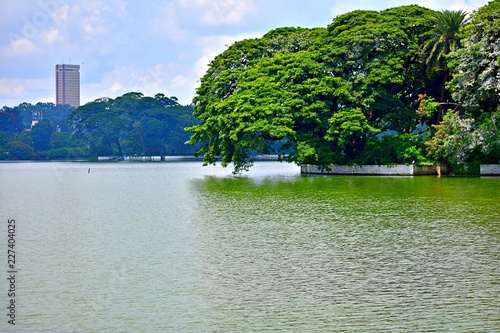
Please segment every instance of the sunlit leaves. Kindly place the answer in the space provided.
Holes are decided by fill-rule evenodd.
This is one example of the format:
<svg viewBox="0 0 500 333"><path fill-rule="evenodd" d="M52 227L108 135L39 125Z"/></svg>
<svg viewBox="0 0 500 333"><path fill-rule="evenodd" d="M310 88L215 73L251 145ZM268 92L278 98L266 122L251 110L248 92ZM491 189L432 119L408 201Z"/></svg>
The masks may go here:
<svg viewBox="0 0 500 333"><path fill-rule="evenodd" d="M425 116L417 113L419 94L425 91L429 79L425 74L424 58L420 47L426 33L432 28L431 11L418 6L404 6L380 12L372 11L355 11L338 17L325 29L282 28L271 31L259 39L246 40L234 44L213 60L195 96L195 115L201 122L187 129L192 133L190 143L203 143L199 153L204 155L205 163L214 163L219 155L223 166L234 161L236 173L251 164L251 156L260 153L278 153L290 162L315 164L348 163L358 159L367 142L377 140L376 134L385 131L412 133ZM408 159L422 152L417 148L408 147Z"/></svg>
<svg viewBox="0 0 500 333"><path fill-rule="evenodd" d="M445 162L453 166L467 169L468 163L475 162L497 163L500 156L500 113L496 112L485 118L481 123L477 120L473 118L460 116L458 113L449 111L444 118L442 123L435 127L438 129L432 139L426 142L428 149L429 156L437 160Z"/></svg>
<svg viewBox="0 0 500 333"><path fill-rule="evenodd" d="M500 111L500 1L492 1L482 7L471 15L471 22L465 32L464 47L451 54L450 58L451 64L456 73L450 85L452 95L460 104L464 106L467 112L477 115L482 112L493 112Z"/></svg>
<svg viewBox="0 0 500 333"><path fill-rule="evenodd" d="M434 26L428 40L424 43L423 48L427 56L426 62L429 68L446 69L446 55L454 51L458 50L461 44L459 33L461 28L465 25L466 21L467 13L462 11L443 10L434 14L431 18L433 22Z"/></svg>
<svg viewBox="0 0 500 333"><path fill-rule="evenodd" d="M476 124L475 120L471 118L463 118L456 113L449 111L440 124L436 126L437 130L433 138L425 143L428 147L428 155L436 160L448 163L452 165L465 165L469 159L472 152L477 148L478 144L477 136L475 132Z"/></svg>
<svg viewBox="0 0 500 333"><path fill-rule="evenodd" d="M500 1L492 1L480 8L471 15L469 24L464 30L463 48L455 50L448 58L450 67L456 72L453 79L448 85L453 97L460 103L460 113L448 113L443 122L439 125L433 138L427 142L429 155L435 159L447 162L458 169L479 163L497 163L500 159L500 136L498 130L500 106L500 53Z"/></svg>

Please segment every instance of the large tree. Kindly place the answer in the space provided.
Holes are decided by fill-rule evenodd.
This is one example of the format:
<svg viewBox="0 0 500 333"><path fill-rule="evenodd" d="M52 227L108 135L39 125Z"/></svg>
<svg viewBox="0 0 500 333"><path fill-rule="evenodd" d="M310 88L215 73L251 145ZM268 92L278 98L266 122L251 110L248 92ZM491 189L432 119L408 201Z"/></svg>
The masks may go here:
<svg viewBox="0 0 500 333"><path fill-rule="evenodd" d="M379 12L371 11L357 11L337 17L328 28L329 33L321 49L326 66L333 76L338 77L348 84L350 100L334 112L345 112L349 109L360 111L370 125L382 131L412 132L417 125L417 116L415 112L415 102L428 83L423 73L422 58L419 48L423 36L431 27L429 18L433 11L417 6L403 6ZM360 132L359 145L352 148L361 151L364 147L363 142L372 137L367 133ZM333 131L340 131L334 127ZM356 156L351 154L350 159Z"/></svg>
<svg viewBox="0 0 500 333"><path fill-rule="evenodd" d="M429 71L436 70L442 72L442 80L437 118L436 122L439 123L442 117L443 109L446 99L446 84L450 77L450 69L448 65L446 56L453 52L458 50L461 46L459 33L461 28L465 25L466 21L467 13L463 11L444 10L436 13L432 16L432 21L434 26L428 38L422 46L427 57L426 62Z"/></svg>
<svg viewBox="0 0 500 333"><path fill-rule="evenodd" d="M35 152L40 151L49 150L52 136L54 131L52 126L48 120L41 120L32 128L31 135Z"/></svg>
<svg viewBox="0 0 500 333"><path fill-rule="evenodd" d="M301 82L310 78L314 78L321 69L307 51L317 36L324 33L324 29L281 28L270 32L260 39L253 39L237 42L213 60L208 71L201 80L201 85L194 100L195 108L194 114L201 122L187 129L192 135L189 142L193 144L204 142L198 153L204 154L205 163L214 163L217 156L221 155L223 167L231 162L235 162L235 171L243 170L251 166L250 154L254 152L269 153L276 149L278 153L285 153L297 136L292 111L305 104L298 99L304 97L303 93L295 90L301 90ZM301 117L307 118L306 109ZM316 112L311 115L316 118ZM300 126L306 127L305 123Z"/></svg>
<svg viewBox="0 0 500 333"><path fill-rule="evenodd" d="M465 30L465 37L463 41L463 47L450 55L450 61L455 73L450 86L453 98L470 114L477 117L483 112L492 113L500 110L500 0L490 2L473 13L470 19L470 23Z"/></svg>
<svg viewBox="0 0 500 333"><path fill-rule="evenodd" d="M139 155L192 154L194 149L184 144L189 137L184 131L184 127L197 123L192 114L192 107L180 105L174 98L169 98L162 94L158 94L153 97L149 97L137 92L131 92L113 99L100 99L77 108L69 115L68 120L73 135L84 140L87 144L91 155L110 155L135 154Z"/></svg>
<svg viewBox="0 0 500 333"><path fill-rule="evenodd" d="M235 43L212 61L194 100L196 116L200 123L187 129L192 133L190 143L204 143L198 153L204 155L205 163L214 163L220 155L224 166L233 161L236 173L252 164L251 155L257 153L279 153L288 161L323 165L331 163L347 163L358 158L368 140L372 140L380 130L412 131L418 122L414 104L425 85L419 45L423 34L430 29L429 10L416 6L405 6L380 12L370 11L357 11L337 17L327 29L282 28L272 31L260 38Z"/></svg>
<svg viewBox="0 0 500 333"><path fill-rule="evenodd" d="M430 156L439 161L446 162L459 171L464 171L473 165L472 172L477 172L479 163L497 163L500 159L500 32L500 0L491 2L475 11L470 18L470 23L464 28L463 47L449 54L450 66L455 72L452 80L448 85L452 92L452 96L461 106L460 112L449 112L442 123L436 127L436 133L427 143Z"/></svg>
<svg viewBox="0 0 500 333"><path fill-rule="evenodd" d="M16 108L12 108L5 106L0 110L0 131L2 132L17 133L23 130L22 118L20 110Z"/></svg>

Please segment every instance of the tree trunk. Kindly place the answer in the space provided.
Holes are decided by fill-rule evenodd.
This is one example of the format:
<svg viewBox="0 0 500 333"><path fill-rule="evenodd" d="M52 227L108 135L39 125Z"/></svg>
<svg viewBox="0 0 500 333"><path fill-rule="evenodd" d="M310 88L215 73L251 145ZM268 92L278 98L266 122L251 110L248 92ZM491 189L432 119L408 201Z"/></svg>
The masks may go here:
<svg viewBox="0 0 500 333"><path fill-rule="evenodd" d="M118 150L119 157L120 156L124 155L123 154L122 149L120 142L118 138L117 137L115 142L117 146Z"/></svg>
<svg viewBox="0 0 500 333"><path fill-rule="evenodd" d="M436 123L437 124L439 124L441 122L443 114L443 106L445 101L446 87L445 87L448 80L449 74L449 69L447 68L445 68L445 70L443 74L443 81L440 98L437 118Z"/></svg>
<svg viewBox="0 0 500 333"><path fill-rule="evenodd" d="M355 135L350 135L349 138L350 143L345 146L345 152L347 156L350 160L353 160L358 157L360 153L363 149L366 143L366 137L362 137Z"/></svg>

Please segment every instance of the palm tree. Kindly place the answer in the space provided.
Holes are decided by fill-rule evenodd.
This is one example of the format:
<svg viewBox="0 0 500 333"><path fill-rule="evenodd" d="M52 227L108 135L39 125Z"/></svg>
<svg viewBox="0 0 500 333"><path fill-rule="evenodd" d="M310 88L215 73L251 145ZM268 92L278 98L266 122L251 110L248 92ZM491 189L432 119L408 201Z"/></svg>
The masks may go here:
<svg viewBox="0 0 500 333"><path fill-rule="evenodd" d="M459 33L460 28L466 24L467 20L467 12L461 11L444 10L436 13L432 19L434 24L434 28L431 32L430 38L423 44L423 50L427 57L426 63L428 70L443 70L443 79L437 121L439 123L442 116L442 112L445 96L445 85L449 78L450 74L446 61L446 55L460 48L461 47Z"/></svg>

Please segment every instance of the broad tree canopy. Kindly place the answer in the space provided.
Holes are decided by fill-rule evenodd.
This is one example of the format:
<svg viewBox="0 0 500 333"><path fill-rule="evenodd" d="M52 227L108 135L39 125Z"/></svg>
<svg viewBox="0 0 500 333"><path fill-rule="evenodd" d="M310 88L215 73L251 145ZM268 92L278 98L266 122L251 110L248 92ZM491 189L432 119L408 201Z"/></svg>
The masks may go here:
<svg viewBox="0 0 500 333"><path fill-rule="evenodd" d="M186 129L192 133L189 144L203 143L198 153L204 155L205 163L214 163L217 156L221 156L223 167L233 161L236 173L251 166L251 155L255 153L277 153L290 162L315 164L346 163L359 157L368 141L383 131L412 132L421 120L415 112L418 106L418 94L435 78L427 77L420 47L426 32L431 29L430 10L417 6L404 6L383 11L355 11L338 17L326 28L307 29L299 28L284 28L273 30L261 38L241 41L234 44L212 61L194 99L195 115L201 122Z"/></svg>
<svg viewBox="0 0 500 333"><path fill-rule="evenodd" d="M74 136L85 140L92 155L120 155L124 154L151 155L168 155L193 154L193 148L185 145L185 143L189 136L182 130L187 126L197 123L192 114L192 107L180 105L175 99L169 98L160 93L152 97L147 97L137 92L131 92L113 99L100 99L76 108L68 117L68 122Z"/></svg>

